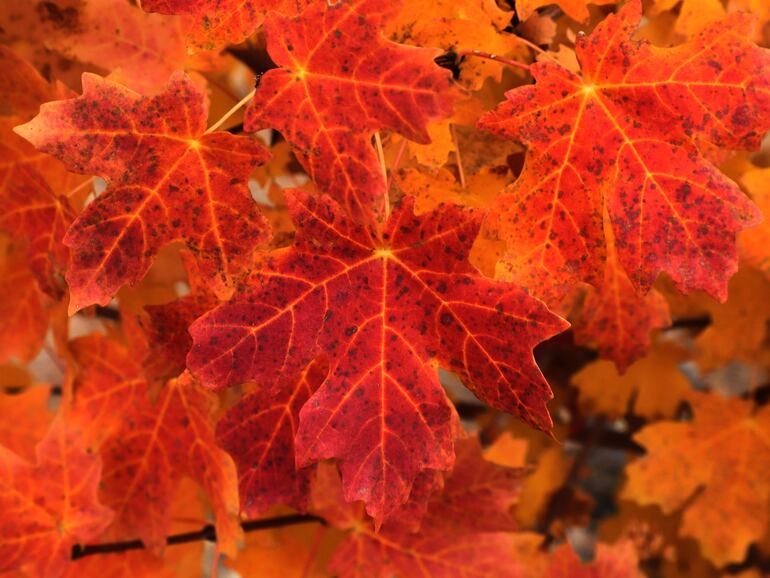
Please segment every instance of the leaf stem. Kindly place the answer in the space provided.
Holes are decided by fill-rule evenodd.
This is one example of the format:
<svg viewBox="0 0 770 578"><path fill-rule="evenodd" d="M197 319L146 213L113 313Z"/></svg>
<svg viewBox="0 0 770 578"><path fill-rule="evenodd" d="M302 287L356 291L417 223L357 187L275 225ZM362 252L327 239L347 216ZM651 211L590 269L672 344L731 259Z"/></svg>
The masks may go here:
<svg viewBox="0 0 770 578"><path fill-rule="evenodd" d="M380 164L382 169L383 181L386 187L388 187L388 177L383 147L381 137L378 130L375 134L375 141ZM385 221L387 221L389 217L390 211L389 190L386 188L384 203L385 201Z"/></svg>
<svg viewBox="0 0 770 578"><path fill-rule="evenodd" d="M538 45L523 37L517 36L518 41L535 51L537 53L547 58L558 65L563 66L551 53L543 49Z"/></svg>
<svg viewBox="0 0 770 578"><path fill-rule="evenodd" d="M388 178L386 187L388 192L390 191L393 179L395 174L399 167L408 142L406 138L402 138L400 146L398 150L389 175Z"/></svg>
<svg viewBox="0 0 770 578"><path fill-rule="evenodd" d="M256 531L286 526L309 523L327 523L322 518L312 515L294 514L290 515L243 522L241 526L244 532ZM72 550L71 560L77 560L87 556L102 554L118 553L127 551L144 549L144 544L139 540L86 545L75 545ZM214 524L208 524L199 530L168 536L166 542L168 546L205 540L216 543L217 538Z"/></svg>
<svg viewBox="0 0 770 578"><path fill-rule="evenodd" d="M466 190L466 181L462 161L459 144L456 133L455 125L450 123L449 127L454 146L455 152L456 162L462 190Z"/></svg>
<svg viewBox="0 0 770 578"><path fill-rule="evenodd" d="M216 130L229 118L236 112L250 101L255 95L256 89L254 89L237 103L228 111L217 121L211 126L206 130L204 134L208 134Z"/></svg>
<svg viewBox="0 0 770 578"><path fill-rule="evenodd" d="M510 59L499 56L498 55L473 49L474 50L465 50L458 52L458 56L473 56L498 62L516 68L527 71L530 69L530 65L526 64Z"/></svg>

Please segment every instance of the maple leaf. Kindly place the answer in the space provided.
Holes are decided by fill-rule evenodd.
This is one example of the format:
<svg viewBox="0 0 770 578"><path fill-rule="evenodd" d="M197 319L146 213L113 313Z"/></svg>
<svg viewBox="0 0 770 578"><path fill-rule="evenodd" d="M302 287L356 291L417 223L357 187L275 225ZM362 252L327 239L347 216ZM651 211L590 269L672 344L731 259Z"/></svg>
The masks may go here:
<svg viewBox="0 0 770 578"><path fill-rule="evenodd" d="M182 14L191 16L188 33L190 40L195 47L206 49L213 49L224 44L238 44L252 34L262 23L270 9L289 16L311 0L144 0L141 4L142 8L149 12L157 12L169 15Z"/></svg>
<svg viewBox="0 0 770 578"><path fill-rule="evenodd" d="M762 224L740 234L739 241L740 251L743 258L770 278L770 228L770 221L766 218L770 213L770 169L754 169L746 172L741 179L742 184L760 209L765 218Z"/></svg>
<svg viewBox="0 0 770 578"><path fill-rule="evenodd" d="M607 219L605 219L606 260L603 279L600 287L588 287L574 326L575 338L577 344L596 344L601 357L613 360L622 373L647 353L650 347L650 332L654 329L669 326L671 321L668 305L664 297L654 288L643 294L638 293L618 260L617 248Z"/></svg>
<svg viewBox="0 0 770 578"><path fill-rule="evenodd" d="M184 66L187 56L184 38L185 19L149 14L129 0L86 0L77 12L77 27L64 27L47 36L45 40L46 46L57 51L70 58L93 64L104 70L111 71L110 78L144 94L163 89L170 75Z"/></svg>
<svg viewBox="0 0 770 578"><path fill-rule="evenodd" d="M0 184L0 229L5 230L16 238L27 240L26 264L35 276L41 290L55 299L60 299L65 293L63 275L70 258L69 249L62 244L66 230L75 218L75 214L67 198L55 195L41 175L30 167L22 164L16 167L5 176L8 180L7 185Z"/></svg>
<svg viewBox="0 0 770 578"><path fill-rule="evenodd" d="M24 252L17 247L10 246L5 242L0 242L0 317L4 320L0 326L0 364L14 357L26 362L34 358L43 344L48 327L47 303L44 295L40 293L35 278L29 268Z"/></svg>
<svg viewBox="0 0 770 578"><path fill-rule="evenodd" d="M163 94L144 98L125 88L92 74L83 74L83 97L44 104L39 115L15 130L41 150L58 157L74 172L101 175L112 185L94 202L89 204L67 232L64 242L73 252L72 264L66 275L71 291L70 313L95 303L106 305L121 285L137 283L148 269L156 252L164 245L182 239L198 259L201 270L216 291L228 293L231 275L247 262L256 245L268 239L267 226L243 182L256 165L267 158L268 153L252 139L220 132L204 134L207 111L205 94L184 74L175 72Z"/></svg>
<svg viewBox="0 0 770 578"><path fill-rule="evenodd" d="M685 399L693 386L678 366L687 359L684 350L670 343L664 342L655 345L647 355L627 368L621 375L613 362L599 361L589 364L573 375L571 382L579 389L581 406L589 413L599 412L612 418L620 418L629 412L649 418L673 416L679 404Z"/></svg>
<svg viewBox="0 0 770 578"><path fill-rule="evenodd" d="M17 455L26 460L33 460L36 445L44 436L49 427L53 413L48 411L48 403L50 395L50 388L42 385L29 386L19 393L0 393L0 445ZM1 371L5 374L11 373L4 367Z"/></svg>
<svg viewBox="0 0 770 578"><path fill-rule="evenodd" d="M0 553L0 572L28 570L35 576L42 578L56 578L65 571L73 545L95 539L109 525L113 512L98 502L97 495L101 472L101 458L88 452L78 431L68 427L59 416L36 448L36 465L29 464L5 448L0 446Z"/></svg>
<svg viewBox="0 0 770 578"><path fill-rule="evenodd" d="M295 375L322 350L329 357L330 371L326 381L302 408L297 439L297 462L301 467L319 459L337 457L341 467L347 500L365 500L369 513L380 521L407 499L415 476L422 470L444 470L452 465L452 440L456 417L436 377L436 362L456 372L480 399L499 409L519 415L534 426L548 431L552 425L544 403L553 395L533 360L532 347L565 328L567 324L517 287L484 279L466 260L479 228L480 213L445 205L426 215L413 216L411 198L393 211L379 243L366 228L350 220L328 196L317 199L297 190L286 194L297 232L293 249L279 253L265 269L256 273L249 290L208 313L189 328L194 341L187 365L207 386L216 388L251 381L267 386L279 377Z"/></svg>
<svg viewBox="0 0 770 578"><path fill-rule="evenodd" d="M707 297L700 300L711 321L709 325L695 338L696 359L702 371L707 372L715 370L734 362L757 363L766 348L767 331L770 318L770 303L766 298L770 290L770 281L761 273L747 267L739 271L730 281L730 297L725 303L717 303Z"/></svg>
<svg viewBox="0 0 770 578"><path fill-rule="evenodd" d="M619 0L517 0L516 5L517 16L522 20L527 20L538 9L545 6L555 4L559 6L570 18L579 22L588 21L590 14L588 8L588 4L599 5L615 4Z"/></svg>
<svg viewBox="0 0 770 578"><path fill-rule="evenodd" d="M566 544L561 545L551 554L543 578L645 578L638 568L638 555L632 542L626 540L614 545L598 544L593 561L589 564L584 564L570 545ZM538 576L533 573L532 578Z"/></svg>
<svg viewBox="0 0 770 578"><path fill-rule="evenodd" d="M299 426L299 413L301 408L325 379L327 370L323 363L313 361L307 366L296 383L280 384L273 389L261 388L241 399L217 424L217 440L233 458L238 469L242 513L250 517L256 517L262 514L273 504L287 504L304 511L308 497L311 468L298 469L295 464L294 440Z"/></svg>
<svg viewBox="0 0 770 578"><path fill-rule="evenodd" d="M695 139L704 139L722 147L755 148L770 123L770 52L756 46L744 35L751 29L749 18L737 13L685 44L672 48L659 48L631 37L640 19L641 2L632 0L597 26L592 35L576 40L582 77L548 61L530 67L537 84L508 91L507 100L480 120L480 126L530 146L522 175L496 203L499 230L509 243L508 265L516 279L540 295L551 282L568 287L581 280L600 287L605 267L606 246L604 222L609 221L618 262L637 291L644 295L662 270L669 274L681 292L703 289L721 300L726 296L727 279L737 268L734 234L758 221L759 213L733 182L721 174L699 152Z"/></svg>
<svg viewBox="0 0 770 578"><path fill-rule="evenodd" d="M150 399L147 385L137 364L120 345L102 336L92 335L71 342L71 350L79 368L74 383L75 401L67 419L85 431L90 446L100 451L104 464L101 495L103 500L116 514L111 533L120 538L138 537L156 553L163 549L171 521L170 500L182 476L188 476L203 486L213 506L220 548L234 554L241 533L238 520L237 476L234 464L228 455L216 445L211 417L216 401L210 393L183 379L168 381L153 403Z"/></svg>
<svg viewBox="0 0 770 578"><path fill-rule="evenodd" d="M483 461L478 440L471 438L457 442L458 460L452 473L448 475L444 490L434 495L428 504L428 510L418 532L398 524L384 526L376 533L369 520L361 520L356 506L344 504L339 479L332 467L319 467L318 478L313 490L315 510L339 529L355 528L338 547L329 564L329 571L343 578L397 575L402 578L423 577L485 577L518 578L523 576L523 568L512 555L515 534L503 530L511 530L516 527L510 518L500 518L506 512L500 508L515 502L520 486L521 470L512 470ZM483 514L473 516L470 507L481 512L496 512L490 519Z"/></svg>
<svg viewBox="0 0 770 578"><path fill-rule="evenodd" d="M280 68L270 70L263 75L246 115L245 128L250 131L274 127L287 138L311 177L322 191L331 195L356 217L370 219L384 215L386 189L381 166L371 142L373 134L380 129L389 129L420 143L428 143L427 123L450 113L454 93L450 71L439 67L432 61L441 50L405 46L386 40L380 33L384 23L398 11L398 3L381 0L342 0L335 4L314 2L293 19L273 11L265 22L268 53Z"/></svg>
<svg viewBox="0 0 770 578"><path fill-rule="evenodd" d="M438 0L431 4L430 10L426 12L420 0L404 0L399 15L388 23L387 30L389 36L398 42L420 46L432 46L456 52L478 50L501 56L511 56L518 48L523 55L525 48L518 37L503 30L510 24L513 14L500 8L494 0ZM460 66L460 81L473 90L478 90L488 78L501 82L504 68L498 63L486 59L473 58L464 60Z"/></svg>
<svg viewBox="0 0 770 578"><path fill-rule="evenodd" d="M647 455L627 467L628 482L623 495L643 505L658 504L667 515L683 507L681 533L697 540L705 557L718 565L742 561L749 545L763 536L770 520L768 505L770 494L767 478L770 473L770 407L756 409L752 403L734 398L723 398L717 394L693 393L689 399L695 413L692 422L661 422L646 426L634 438L647 449Z"/></svg>
<svg viewBox="0 0 770 578"><path fill-rule="evenodd" d="M217 305L219 301L202 278L194 257L187 251L183 251L181 255L187 274L190 293L176 300L159 305L144 306L145 314L141 316L140 323L146 343L146 351L143 361L144 374L150 381L161 384L171 378L179 376L185 369L185 358L192 345L192 340L187 329L193 321Z"/></svg>

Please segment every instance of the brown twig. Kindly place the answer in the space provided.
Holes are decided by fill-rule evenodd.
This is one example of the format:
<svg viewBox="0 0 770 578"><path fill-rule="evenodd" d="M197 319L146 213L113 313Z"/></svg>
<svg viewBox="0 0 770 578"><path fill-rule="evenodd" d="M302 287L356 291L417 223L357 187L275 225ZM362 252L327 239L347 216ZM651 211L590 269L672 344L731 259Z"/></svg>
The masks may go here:
<svg viewBox="0 0 770 578"><path fill-rule="evenodd" d="M244 532L248 532L308 523L317 523L326 524L322 518L312 515L290 515L243 522L241 526ZM77 560L91 555L117 553L142 549L145 545L139 540L87 545L74 545L71 555L71 560ZM208 524L199 530L191 532L172 535L167 537L166 542L169 546L194 542L203 540L213 542L217 541L216 530L214 524Z"/></svg>

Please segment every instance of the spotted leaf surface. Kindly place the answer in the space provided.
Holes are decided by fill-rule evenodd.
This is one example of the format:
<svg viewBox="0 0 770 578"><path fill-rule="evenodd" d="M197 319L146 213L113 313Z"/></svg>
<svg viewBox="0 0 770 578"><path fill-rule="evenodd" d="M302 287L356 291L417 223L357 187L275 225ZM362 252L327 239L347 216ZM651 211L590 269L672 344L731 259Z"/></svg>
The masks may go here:
<svg viewBox="0 0 770 578"><path fill-rule="evenodd" d="M231 277L248 259L257 245L268 238L266 222L248 193L244 181L256 165L267 158L267 152L252 139L220 132L204 134L207 111L206 96L185 74L174 73L164 93L154 97L144 97L90 73L83 76L83 96L42 106L40 114L15 130L41 150L62 159L71 171L102 176L110 183L110 187L77 218L63 240L73 253L72 264L66 276L71 290L70 312L92 304L107 304L123 283L135 284L144 276L159 248L174 241L184 241L197 258L203 275L221 292L228 293Z"/></svg>
<svg viewBox="0 0 770 578"><path fill-rule="evenodd" d="M75 544L92 540L99 536L109 524L113 515L110 509L101 504L97 496L101 473L101 461L99 457L88 452L78 431L67 427L63 420L57 419L36 448L36 464L29 464L4 447L0 448L0 572L51 578L61 577L69 564L71 549Z"/></svg>
<svg viewBox="0 0 770 578"><path fill-rule="evenodd" d="M369 521L355 521L354 511L341 515L332 510L328 502L332 499L342 502L339 481L320 470L325 505L319 511L328 515L331 524L344 528L355 525L356 531L350 533L334 553L329 565L330 572L345 578L379 576L397 576L405 578L445 577L482 578L524 578L524 565L512 555L516 534L500 530L513 530L510 520L501 527L499 515L517 499L519 486L516 482L518 472L483 461L477 439L468 439L458 443L458 460L452 473L448 475L444 490L436 492L430 500L425 518L417 532L401 524L385 525L376 533ZM491 519L484 514L493 510L497 512ZM465 508L473 502L472 510ZM344 511L340 505L336 511Z"/></svg>
<svg viewBox="0 0 770 578"><path fill-rule="evenodd" d="M297 468L295 461L295 438L299 425L299 413L301 408L325 379L327 369L324 363L313 361L302 373L299 379L294 383L281 384L274 388L261 388L243 398L217 423L217 439L222 446L233 458L238 469L242 513L250 517L258 517L274 504L287 504L304 511L307 502L312 468Z"/></svg>
<svg viewBox="0 0 770 578"><path fill-rule="evenodd" d="M644 294L637 291L619 262L612 231L605 219L606 261L601 286L588 288L581 308L574 323L575 338L578 343L596 346L601 357L612 360L621 372L647 353L651 343L650 334L652 330L670 325L671 321L668 305L665 299L655 288Z"/></svg>
<svg viewBox="0 0 770 578"><path fill-rule="evenodd" d="M385 182L372 141L375 130L389 129L422 144L429 142L427 127L430 121L450 114L453 95L451 73L432 62L441 50L405 46L386 40L380 32L386 21L398 12L398 3L384 0L343 0L336 3L314 2L295 18L272 12L265 24L269 54L279 68L263 74L244 123L248 131L271 127L280 131L292 145L310 175L322 190L335 198L354 216L368 218L384 214Z"/></svg>
<svg viewBox="0 0 770 578"><path fill-rule="evenodd" d="M240 535L236 470L231 458L216 444L212 419L216 401L210 393L183 379L168 381L153 403L139 366L120 345L101 336L93 335L76 340L71 347L81 369L76 379L74 407L68 419L74 423L85 424L90 446L99 451L104 463L100 498L115 511L115 520L109 532L116 539L140 539L155 552L162 550L171 524L171 500L183 475L192 478L205 489L213 508L220 548L234 554Z"/></svg>
<svg viewBox="0 0 770 578"><path fill-rule="evenodd" d="M737 270L735 233L759 221L758 209L698 151L697 138L728 148L755 148L770 125L770 52L750 42L751 22L745 15L735 14L686 43L673 48L658 48L632 37L640 18L640 1L632 0L601 22L590 36L577 38L577 54L582 68L579 76L551 62L540 62L530 68L537 83L507 92L507 101L481 119L479 126L529 145L528 155L521 176L496 204L499 233L510 242L507 266L515 278L539 294L551 284L569 286L580 280L599 286L603 283L606 256L605 221L610 223L619 264L638 292L644 294L662 270L668 274L683 293L699 288L722 300L726 295L727 278Z"/></svg>
<svg viewBox="0 0 770 578"><path fill-rule="evenodd" d="M348 219L333 200L294 191L288 196L297 234L293 248L278 254L253 279L249 290L197 320L191 327L194 344L187 363L206 385L217 388L249 381L269 386L278 376L295 375L322 350L330 359L329 377L301 410L297 444L298 466L336 456L342 470L346 499L366 501L369 513L380 521L407 499L415 477L423 470L445 470L452 466L455 415L437 379L436 364L455 371L478 397L494 407L516 414L535 426L548 431L552 424L545 405L553 394L533 360L532 347L563 329L567 324L517 287L485 279L466 261L480 224L479 213L448 205L415 217L410 199L393 211L380 242L365 228Z"/></svg>

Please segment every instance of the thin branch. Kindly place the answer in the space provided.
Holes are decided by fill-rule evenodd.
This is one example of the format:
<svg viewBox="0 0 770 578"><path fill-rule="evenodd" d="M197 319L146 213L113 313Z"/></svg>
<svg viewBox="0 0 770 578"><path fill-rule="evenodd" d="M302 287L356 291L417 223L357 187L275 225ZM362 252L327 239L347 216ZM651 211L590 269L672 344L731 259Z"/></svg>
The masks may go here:
<svg viewBox="0 0 770 578"><path fill-rule="evenodd" d="M459 144L454 124L450 123L449 127L455 151L456 162L462 190L466 190L466 181L462 161Z"/></svg>
<svg viewBox="0 0 770 578"><path fill-rule="evenodd" d="M242 99L237 103L228 111L216 122L205 131L205 135L215 131L234 114L241 108L249 102L255 95L256 89L255 89L250 92Z"/></svg>
<svg viewBox="0 0 770 578"><path fill-rule="evenodd" d="M243 522L241 526L244 532L248 532L308 523L318 523L325 524L325 520L315 515L290 515ZM76 560L92 555L116 553L144 549L144 544L139 540L87 545L75 545L72 550L71 559ZM203 540L213 542L217 540L215 525L209 524L197 531L172 535L167 537L166 542L169 546L194 542Z"/></svg>
<svg viewBox="0 0 770 578"><path fill-rule="evenodd" d="M378 130L375 134L375 141L383 178L383 182L387 188L389 182L382 141ZM390 209L389 192L386 190L385 199L385 221L389 218Z"/></svg>
<svg viewBox="0 0 770 578"><path fill-rule="evenodd" d="M526 64L494 54L473 49L475 50L466 50L458 52L458 56L473 56L498 62L516 68L529 72L530 68L530 65Z"/></svg>

